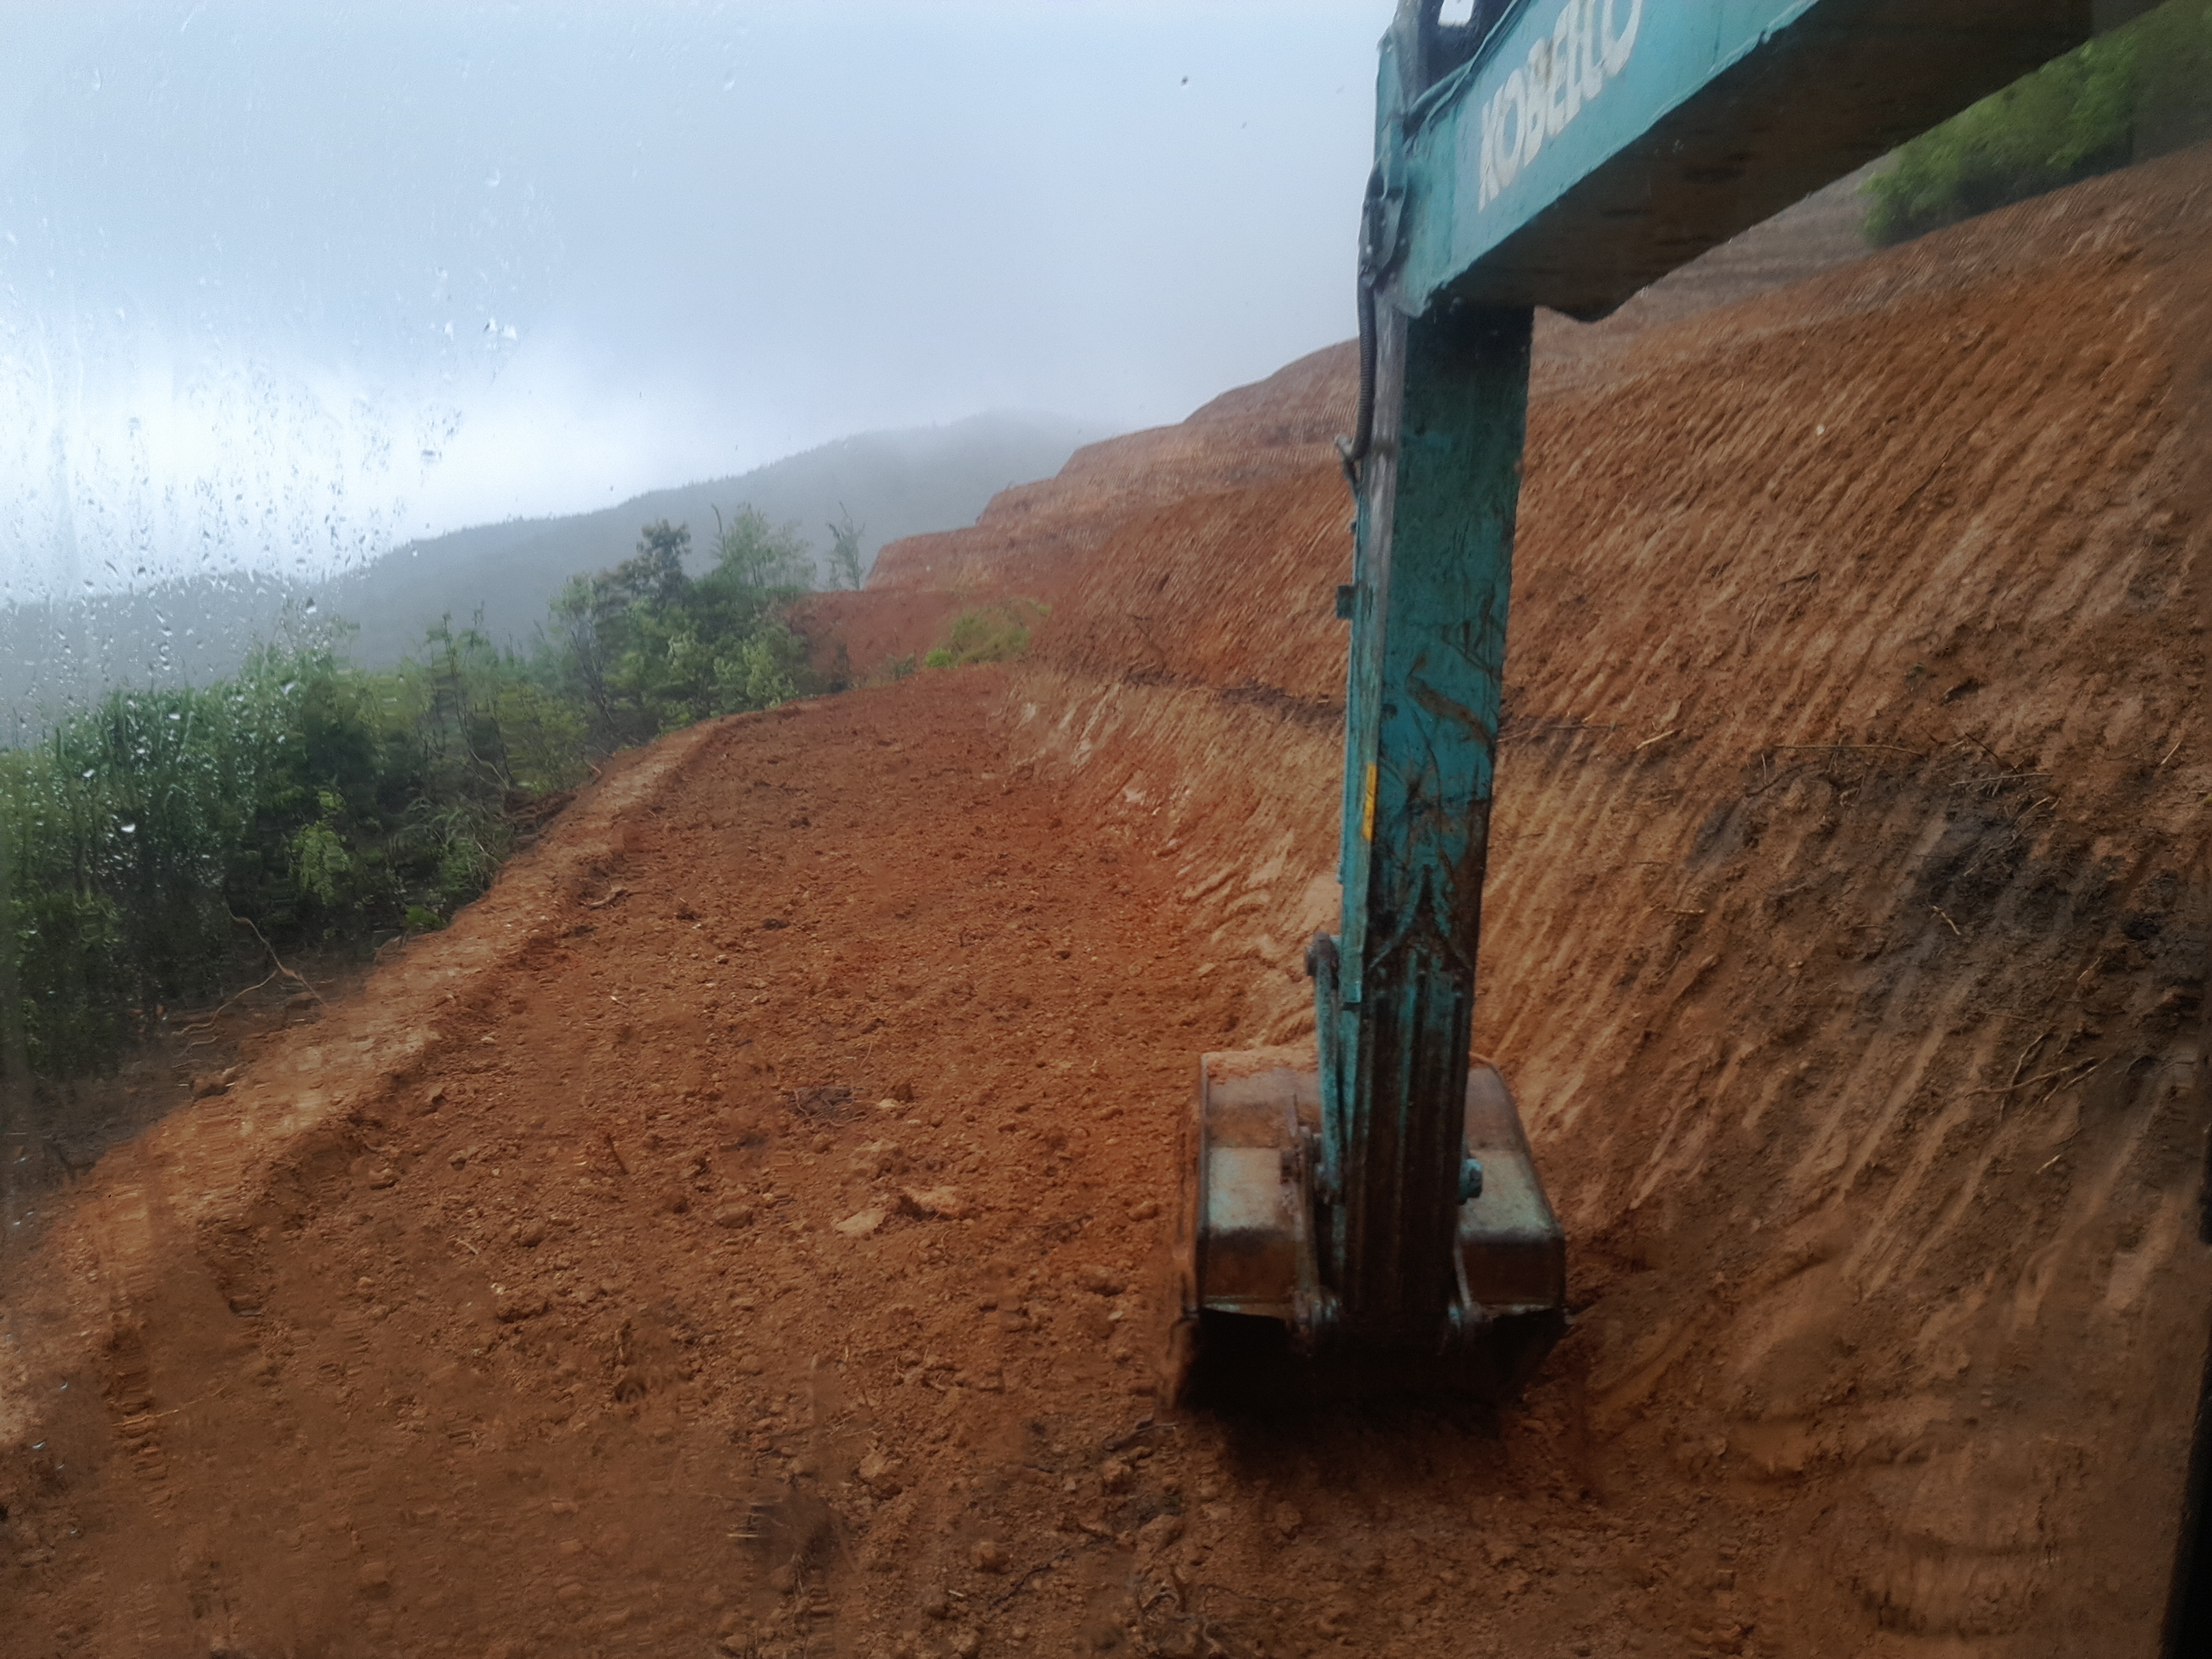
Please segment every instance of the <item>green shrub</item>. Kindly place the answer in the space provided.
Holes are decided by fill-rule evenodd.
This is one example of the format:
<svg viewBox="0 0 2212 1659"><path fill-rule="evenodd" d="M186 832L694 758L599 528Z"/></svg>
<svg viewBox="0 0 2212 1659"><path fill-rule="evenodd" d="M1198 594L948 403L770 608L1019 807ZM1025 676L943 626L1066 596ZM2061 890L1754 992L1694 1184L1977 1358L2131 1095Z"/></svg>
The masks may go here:
<svg viewBox="0 0 2212 1659"><path fill-rule="evenodd" d="M359 942L468 901L482 890L507 849L506 803L530 793L511 757L530 756L529 782L557 787L582 775L583 751L518 659L441 624L421 659L376 675L347 666L329 650L256 650L237 678L200 690L112 692L95 710L63 723L40 748L0 754L0 946L10 957L16 997L26 1059L35 1071L58 1075L98 1065L164 1006L216 994L266 972L265 945Z"/></svg>
<svg viewBox="0 0 2212 1659"><path fill-rule="evenodd" d="M269 947L369 945L380 933L432 931L487 887L514 843L514 815L582 780L593 757L711 715L769 707L811 689L804 643L781 620L781 607L811 568L796 533L743 507L720 529L714 568L695 580L683 568L689 530L664 522L645 527L635 557L568 584L531 653L495 647L477 628L431 627L418 653L385 672L354 668L328 644L301 649L256 648L237 676L203 690L115 692L32 750L0 752L0 987L14 987L0 1008L0 1067L19 1052L35 1074L64 1075L103 1065L167 1006L222 993L264 975Z"/></svg>
<svg viewBox="0 0 2212 1659"><path fill-rule="evenodd" d="M660 522L645 527L636 556L610 570L570 580L554 603L543 659L548 672L564 690L592 745L605 751L647 740L704 718L772 707L799 694L807 680L804 645L781 620L781 607L805 588L812 564L793 526L775 526L750 507L742 507L720 527L714 568L696 580L683 568L690 543L689 527Z"/></svg>
<svg viewBox="0 0 2212 1659"><path fill-rule="evenodd" d="M2206 0L2170 0L2130 26L2091 40L1899 148L1896 166L1869 181L1866 236L1875 246L1890 246L1981 213L2212 137L2212 4Z"/></svg>
<svg viewBox="0 0 2212 1659"><path fill-rule="evenodd" d="M957 666L973 663L1006 661L1018 658L1027 649L1033 625L1048 613L1047 607L1035 601L1017 599L964 611L951 622L942 643L925 656L924 665L933 668Z"/></svg>

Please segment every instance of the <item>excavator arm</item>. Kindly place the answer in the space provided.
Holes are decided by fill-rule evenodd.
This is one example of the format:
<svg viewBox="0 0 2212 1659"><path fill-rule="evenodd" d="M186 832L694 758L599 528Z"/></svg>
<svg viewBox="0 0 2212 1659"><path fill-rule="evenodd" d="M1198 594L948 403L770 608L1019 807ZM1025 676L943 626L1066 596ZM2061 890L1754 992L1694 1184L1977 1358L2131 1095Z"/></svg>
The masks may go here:
<svg viewBox="0 0 2212 1659"><path fill-rule="evenodd" d="M1337 615L1351 625L1340 857L1340 926L1308 947L1317 1018L1315 1047L1206 1054L1201 1061L1186 1160L1175 1380L1184 1398L1237 1402L1414 1389L1510 1397L1566 1328L1565 1243L1503 1078L1470 1059L1534 307L1600 318L1650 281L2148 5L2140 0L1480 0L1457 22L1434 0L1406 0L1381 46L1375 164L1363 204L1358 276L1362 383L1358 428L1339 445L1357 502L1352 580L1338 591Z"/></svg>

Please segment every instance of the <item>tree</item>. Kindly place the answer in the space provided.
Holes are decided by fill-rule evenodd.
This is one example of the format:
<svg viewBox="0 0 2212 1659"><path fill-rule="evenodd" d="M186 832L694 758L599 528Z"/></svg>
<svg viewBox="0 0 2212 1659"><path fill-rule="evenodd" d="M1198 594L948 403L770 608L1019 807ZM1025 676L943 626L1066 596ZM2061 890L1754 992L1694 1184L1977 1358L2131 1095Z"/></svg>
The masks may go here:
<svg viewBox="0 0 2212 1659"><path fill-rule="evenodd" d="M562 588L552 606L552 636L567 676L588 710L594 741L608 749L655 736L664 726L645 704L665 663L667 623L694 596L695 586L683 567L691 543L688 526L672 525L665 519L643 526L636 554L607 571L573 578Z"/></svg>
<svg viewBox="0 0 2212 1659"><path fill-rule="evenodd" d="M597 580L608 599L623 604L642 600L663 606L678 600L690 582L682 563L691 545L688 526L671 525L665 518L643 527L636 554Z"/></svg>
<svg viewBox="0 0 2212 1659"><path fill-rule="evenodd" d="M738 505L725 524L718 509L717 574L737 586L754 590L780 590L802 592L811 586L813 571L812 551L793 522L776 526L750 503Z"/></svg>
<svg viewBox="0 0 2212 1659"><path fill-rule="evenodd" d="M550 607L551 645L580 700L584 703L595 737L603 743L613 742L616 722L614 689L610 678L611 653L593 580L580 574L571 578L560 590Z"/></svg>
<svg viewBox="0 0 2212 1659"><path fill-rule="evenodd" d="M865 574L862 564L861 538L864 526L855 526L848 511L841 501L839 520L826 525L832 544L829 563L832 586L857 591L864 585Z"/></svg>

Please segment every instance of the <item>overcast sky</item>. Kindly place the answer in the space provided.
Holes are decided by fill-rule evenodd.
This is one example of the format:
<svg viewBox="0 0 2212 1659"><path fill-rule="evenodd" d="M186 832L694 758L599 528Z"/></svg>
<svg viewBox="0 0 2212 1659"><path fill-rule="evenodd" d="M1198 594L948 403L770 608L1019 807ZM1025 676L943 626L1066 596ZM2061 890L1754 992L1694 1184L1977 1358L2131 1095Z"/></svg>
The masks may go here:
<svg viewBox="0 0 2212 1659"><path fill-rule="evenodd" d="M1161 422L1352 331L1352 235L1369 150L1374 51L1390 0L911 0L911 3L236 3L8 0L0 27L0 598L131 584L208 563L315 571L460 524L602 506L646 488L731 473L860 429L935 423L989 408L1035 408L1131 427Z"/></svg>

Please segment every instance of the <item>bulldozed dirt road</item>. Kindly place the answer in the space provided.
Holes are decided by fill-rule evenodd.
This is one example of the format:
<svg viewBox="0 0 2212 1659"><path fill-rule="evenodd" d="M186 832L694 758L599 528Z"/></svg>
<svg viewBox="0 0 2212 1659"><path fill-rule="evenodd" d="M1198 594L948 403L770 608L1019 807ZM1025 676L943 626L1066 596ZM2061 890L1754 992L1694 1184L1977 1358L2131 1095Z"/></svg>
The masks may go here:
<svg viewBox="0 0 2212 1659"><path fill-rule="evenodd" d="M8 1380L10 1411L39 1410L36 1449L9 1435L9 1652L707 1651L719 1634L834 1651L928 1620L937 1595L944 1634L1111 1625L1121 1613L1123 1535L1174 1512L1180 1476L1218 1479L1155 1413L1147 1276L1173 1195L1173 1119L1195 1043L1233 1032L1237 993L1157 928L1158 865L1116 830L1066 824L1045 786L1005 768L1001 675L983 671L688 732L632 761L447 935L416 943L367 999L268 1045L240 1085L112 1156L52 1243L70 1273L10 1308L15 1332L82 1318L89 1285L112 1322L68 1374Z"/></svg>
<svg viewBox="0 0 2212 1659"><path fill-rule="evenodd" d="M683 733L626 761L454 925L383 968L363 998L258 1047L230 1092L179 1112L96 1169L8 1269L0 1356L0 1651L30 1655L1146 1654L2144 1656L2155 1652L2212 1298L2203 1204L2208 894L2206 262L2212 212L2201 153L2096 182L1764 297L1641 332L1582 337L1538 369L1477 1040L1513 1080L1569 1236L1576 1329L1515 1411L1378 1406L1283 1422L1168 1415L1149 1389L1178 1121L1200 1050L1295 1040L1311 1027L1297 947L1331 914L1345 502L1325 445L1348 399L1340 349L1007 495L974 532L905 544L846 609L852 633L900 654L899 623L1007 591L1054 603L1025 664L935 675Z"/></svg>
<svg viewBox="0 0 2212 1659"><path fill-rule="evenodd" d="M1294 1650L1315 1632L1383 1645L1465 1628L1478 1581L1567 1567L1580 1603L1622 1522L1583 1500L1557 1417L1389 1412L1293 1429L1171 1419L1153 1395L1176 1137L1197 1050L1238 1040L1243 991L1174 929L1178 866L1126 825L1070 820L1053 787L1008 762L1005 672L983 669L724 723L662 743L599 789L447 935L416 942L365 999L265 1043L240 1084L110 1157L49 1243L52 1275L10 1310L18 1334L100 1316L76 1367L9 1377L10 1409L38 1411L35 1448L9 1434L10 1653L708 1652L963 1651ZM1483 1623L1550 1639L1564 1609L1534 1589ZM1372 1595L1407 1538L1428 1540L1386 1600ZM1565 1620L1594 1632L1627 1582ZM1315 1582L1286 1599L1285 1566Z"/></svg>

